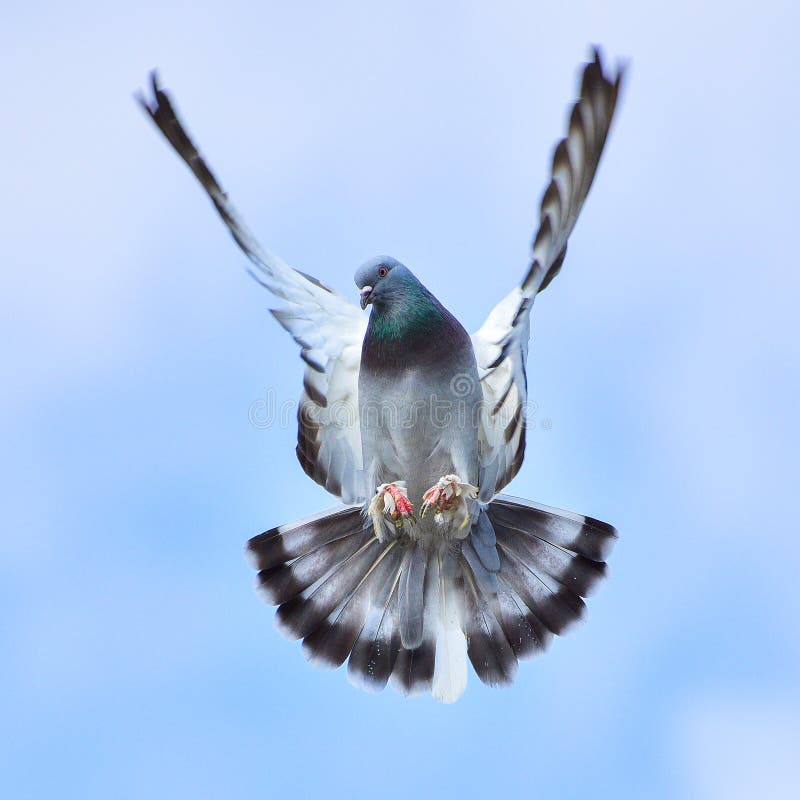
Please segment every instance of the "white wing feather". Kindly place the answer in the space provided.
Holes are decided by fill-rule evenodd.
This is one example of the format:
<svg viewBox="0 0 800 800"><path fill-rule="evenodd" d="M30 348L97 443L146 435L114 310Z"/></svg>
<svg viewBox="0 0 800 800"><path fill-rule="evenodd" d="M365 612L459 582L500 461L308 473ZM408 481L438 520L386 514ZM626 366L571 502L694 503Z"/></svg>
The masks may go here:
<svg viewBox="0 0 800 800"><path fill-rule="evenodd" d="M272 311L275 317L301 347L301 356L306 364L303 392L298 410L298 458L307 474L346 503L364 502L357 395L361 345L366 327L366 319L357 306L311 277L290 267L278 257L262 248L240 216L184 129L167 95L160 87L154 72L152 76L153 99L149 101L139 95L139 101L166 138L192 171L209 196L232 236L251 262L250 274L263 286L286 302L285 307Z"/></svg>

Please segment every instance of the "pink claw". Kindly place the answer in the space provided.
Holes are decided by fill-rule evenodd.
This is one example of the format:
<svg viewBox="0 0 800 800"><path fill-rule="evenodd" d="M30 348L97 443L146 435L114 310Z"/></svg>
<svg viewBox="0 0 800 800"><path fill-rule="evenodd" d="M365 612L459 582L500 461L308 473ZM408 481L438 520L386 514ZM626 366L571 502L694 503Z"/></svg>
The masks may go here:
<svg viewBox="0 0 800 800"><path fill-rule="evenodd" d="M396 521L399 517L413 517L413 507L406 494L393 483L386 487L386 491L391 495L394 500L395 506L395 511L389 515Z"/></svg>
<svg viewBox="0 0 800 800"><path fill-rule="evenodd" d="M437 484L426 491L423 496L422 517L430 507L434 507L437 513L447 510L448 505L452 505L451 498L447 497L443 488Z"/></svg>
<svg viewBox="0 0 800 800"><path fill-rule="evenodd" d="M382 528L382 517L387 517L392 520L398 529L402 529L404 522L416 523L412 504L408 498L406 486L402 480L394 483L384 483L377 487L376 492L368 508L368 513L371 515L376 532L380 532Z"/></svg>
<svg viewBox="0 0 800 800"><path fill-rule="evenodd" d="M455 512L454 516L462 520L459 530L463 528L469 521L468 506L467 501L477 496L477 487L464 482L456 475L446 475L439 479L436 484L426 491L423 497L421 517L430 509L434 509L435 518L439 521L443 512Z"/></svg>

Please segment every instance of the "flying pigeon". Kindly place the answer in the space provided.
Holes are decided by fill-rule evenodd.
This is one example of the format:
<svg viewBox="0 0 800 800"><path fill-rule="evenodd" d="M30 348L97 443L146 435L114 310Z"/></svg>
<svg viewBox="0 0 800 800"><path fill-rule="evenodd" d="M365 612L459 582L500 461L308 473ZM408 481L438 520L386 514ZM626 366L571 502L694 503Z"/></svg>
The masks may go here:
<svg viewBox="0 0 800 800"><path fill-rule="evenodd" d="M404 694L429 691L442 702L455 702L466 688L468 658L482 682L494 686L512 682L520 659L536 654L584 613L584 597L605 572L607 556L617 536L615 528L596 519L500 494L523 464L526 436L527 356L531 310L535 296L550 283L564 262L568 239L592 183L614 115L623 69L607 72L596 49L583 69L578 97L569 116L567 135L555 147L550 181L541 200L539 225L524 278L491 312L482 327L472 336L406 266L389 256L374 257L355 272L358 305L260 247L187 134L155 72L151 75L152 99L137 99L207 192L228 229L251 263L249 273L285 304L271 312L298 344L305 369L298 418L297 456L305 473L342 501L338 507L268 531L251 539L246 548L258 571L257 584L266 601L277 606L276 624L288 637L302 639L306 655L315 664L337 667L347 661L350 680L368 690L382 690L389 681Z"/></svg>

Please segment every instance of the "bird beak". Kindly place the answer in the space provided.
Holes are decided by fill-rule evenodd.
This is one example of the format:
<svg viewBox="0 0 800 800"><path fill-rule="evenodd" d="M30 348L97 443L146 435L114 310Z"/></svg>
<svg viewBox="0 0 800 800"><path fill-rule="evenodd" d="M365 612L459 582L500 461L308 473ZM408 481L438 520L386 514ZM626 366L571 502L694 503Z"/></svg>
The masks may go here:
<svg viewBox="0 0 800 800"><path fill-rule="evenodd" d="M360 304L363 311L371 301L371 296L373 289L373 287L369 285L363 287L360 291Z"/></svg>

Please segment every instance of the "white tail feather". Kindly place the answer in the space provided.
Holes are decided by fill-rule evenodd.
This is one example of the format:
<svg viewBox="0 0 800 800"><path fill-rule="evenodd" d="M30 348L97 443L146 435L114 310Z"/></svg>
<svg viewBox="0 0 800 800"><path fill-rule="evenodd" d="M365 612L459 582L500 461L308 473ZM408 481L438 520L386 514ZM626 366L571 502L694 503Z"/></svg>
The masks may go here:
<svg viewBox="0 0 800 800"><path fill-rule="evenodd" d="M434 697L444 703L454 703L466 689L467 679L467 642L460 623L456 597L451 582L445 579L440 563L439 576L439 597L440 605L437 623L435 658L435 666L431 690Z"/></svg>

